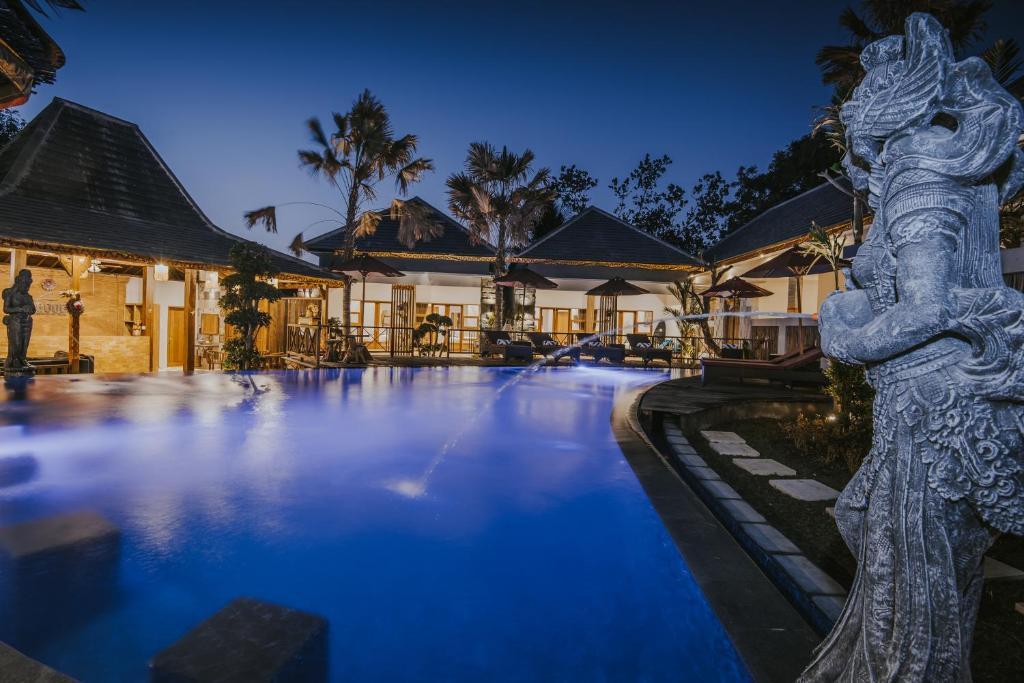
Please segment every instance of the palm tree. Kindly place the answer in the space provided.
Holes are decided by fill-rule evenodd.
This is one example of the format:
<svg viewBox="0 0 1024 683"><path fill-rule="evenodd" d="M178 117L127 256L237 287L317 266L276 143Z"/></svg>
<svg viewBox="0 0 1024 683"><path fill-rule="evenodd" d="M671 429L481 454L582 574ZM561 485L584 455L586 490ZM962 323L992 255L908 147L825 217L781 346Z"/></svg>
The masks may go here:
<svg viewBox="0 0 1024 683"><path fill-rule="evenodd" d="M353 257L357 238L375 233L383 212L364 208L377 198L377 184L393 177L399 196L406 195L411 184L418 181L424 172L433 169L432 160L415 156L419 138L411 133L397 138L384 105L366 89L345 114L331 114L335 130L328 136L318 118L309 118L307 125L315 148L298 151L299 162L312 176L324 179L338 192L342 202L342 210L324 206L337 215L338 219L328 219L343 226L343 259ZM437 221L428 219L415 203L408 203L396 198L391 202L391 215L400 221L399 240L410 246L418 240L436 236L443 230ZM277 210L281 205L260 208L244 214L248 228L261 223L270 232L277 232ZM344 287L342 320L345 341L350 338L352 277L343 274ZM302 252L302 236L300 232L290 246L297 255Z"/></svg>
<svg viewBox="0 0 1024 683"><path fill-rule="evenodd" d="M546 167L532 173L533 152L527 149L520 156L503 147L499 153L495 147L486 142L470 143L463 172L450 175L447 180L450 211L468 227L472 240L489 242L496 248L492 275L495 280L506 274L507 266L513 250L528 243L531 233L555 195L548 185L550 173ZM499 329L503 324L503 308L501 295L495 295L495 324Z"/></svg>
<svg viewBox="0 0 1024 683"><path fill-rule="evenodd" d="M845 236L841 233L831 234L812 221L812 227L810 231L808 240L799 247L804 254L825 260L832 267L834 278L834 290L838 292L840 288L839 275L840 265L845 247Z"/></svg>
<svg viewBox="0 0 1024 683"><path fill-rule="evenodd" d="M820 48L815 61L822 70L823 83L835 86L844 99L862 79L864 72L859 61L861 51L870 43L890 35L903 35L907 17L914 12L927 12L935 16L948 30L955 52L961 53L982 37L985 28L984 15L992 6L991 0L862 0L862 13L858 14L853 8L848 7L840 14L839 24L851 34L851 42L846 45L830 45Z"/></svg>
<svg viewBox="0 0 1024 683"><path fill-rule="evenodd" d="M721 355L721 347L713 336L709 319L711 311L708 300L697 292L692 276L680 281L676 281L670 284L669 289L679 306L665 306L663 311L675 319L683 337L688 337L694 326L701 331L705 346L715 357ZM719 268L713 262L705 261L704 265L710 276L709 288L718 285L728 268Z"/></svg>

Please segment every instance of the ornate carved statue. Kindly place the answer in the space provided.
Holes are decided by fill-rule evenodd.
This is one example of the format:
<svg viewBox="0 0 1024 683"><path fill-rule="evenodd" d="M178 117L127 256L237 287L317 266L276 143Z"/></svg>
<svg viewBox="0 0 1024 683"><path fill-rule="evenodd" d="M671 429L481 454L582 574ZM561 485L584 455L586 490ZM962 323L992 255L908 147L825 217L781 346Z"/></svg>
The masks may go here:
<svg viewBox="0 0 1024 683"><path fill-rule="evenodd" d="M928 14L914 14L906 22L906 36L892 36L869 45L860 57L867 76L842 111L849 151L844 162L857 187L868 190L875 221L853 264L849 290L826 299L820 313L823 349L832 359L865 366L876 392L872 451L836 503L839 530L859 564L844 611L801 678L806 681L970 681L970 648L981 593L983 556L999 533L1024 534L1024 295L1003 285L998 244L998 205L1024 183L1024 157L1017 145L1024 120L1020 104L995 82L987 66L977 57L956 62L945 29Z"/></svg>
<svg viewBox="0 0 1024 683"><path fill-rule="evenodd" d="M32 329L32 316L36 311L33 299L29 292L32 281L30 270L22 269L17 273L13 286L2 291L4 322L7 328L8 350L4 368L5 375L31 374L32 368L26 360Z"/></svg>

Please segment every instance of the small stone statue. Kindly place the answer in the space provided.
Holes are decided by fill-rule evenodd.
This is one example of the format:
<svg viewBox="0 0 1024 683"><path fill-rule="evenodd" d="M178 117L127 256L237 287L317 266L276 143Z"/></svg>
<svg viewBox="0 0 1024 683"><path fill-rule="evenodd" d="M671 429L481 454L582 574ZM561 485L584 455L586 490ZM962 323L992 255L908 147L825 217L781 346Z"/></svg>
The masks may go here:
<svg viewBox="0 0 1024 683"><path fill-rule="evenodd" d="M31 374L35 371L26 359L32 332L32 316L36 311L33 299L29 292L32 281L31 271L23 269L17 273L13 286L3 290L3 322L7 327L8 351L4 368L5 376Z"/></svg>
<svg viewBox="0 0 1024 683"><path fill-rule="evenodd" d="M907 18L905 36L890 36L869 45L860 56L867 75L842 110L849 152L843 161L856 187L868 191L875 221L853 264L849 291L829 296L820 310L822 348L830 358L865 367L875 391L873 449L836 503L838 530L858 560L858 570L842 615L802 676L803 681L969 682L972 638L981 595L983 557L999 533L1024 534L1024 295L1003 284L999 251L999 205L1024 185L1024 155L1017 146L1024 122L1021 104L996 83L985 63L976 57L956 62L947 33L932 16L918 13Z"/></svg>

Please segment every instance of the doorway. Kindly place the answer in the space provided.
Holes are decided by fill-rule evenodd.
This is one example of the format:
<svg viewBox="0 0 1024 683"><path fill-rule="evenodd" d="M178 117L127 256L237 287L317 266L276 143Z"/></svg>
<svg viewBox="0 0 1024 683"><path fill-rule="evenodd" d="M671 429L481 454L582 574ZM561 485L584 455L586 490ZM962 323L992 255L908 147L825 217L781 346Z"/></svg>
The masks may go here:
<svg viewBox="0 0 1024 683"><path fill-rule="evenodd" d="M185 316L183 307L168 307L167 318L167 367L184 367L186 342L184 333L185 329Z"/></svg>

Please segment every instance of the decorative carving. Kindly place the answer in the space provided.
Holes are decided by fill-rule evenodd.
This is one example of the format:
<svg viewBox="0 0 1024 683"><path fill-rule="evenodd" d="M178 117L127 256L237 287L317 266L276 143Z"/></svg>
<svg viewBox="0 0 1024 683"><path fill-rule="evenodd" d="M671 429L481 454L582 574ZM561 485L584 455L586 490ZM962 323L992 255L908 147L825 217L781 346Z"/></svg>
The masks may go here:
<svg viewBox="0 0 1024 683"><path fill-rule="evenodd" d="M4 317L3 322L7 328L8 352L4 367L5 376L32 374L34 370L26 359L32 332L32 316L36 311L33 299L29 292L32 281L31 271L22 268L16 275L14 284L2 292Z"/></svg>
<svg viewBox="0 0 1024 683"><path fill-rule="evenodd" d="M995 82L987 66L977 57L956 62L945 29L928 14L914 14L906 21L906 36L891 36L867 46L860 59L868 74L842 111L850 151L844 162L856 186L867 191L876 219L853 264L848 291L827 298L819 312L824 353L839 361L866 366L876 392L873 448L840 498L835 511L840 531L858 561L858 570L845 609L801 679L807 681L970 681L970 649L981 592L983 555L1000 532L1024 534L1024 294L1003 286L998 243L998 206L1024 183L1024 155L1017 146L1024 119L1020 104Z"/></svg>

